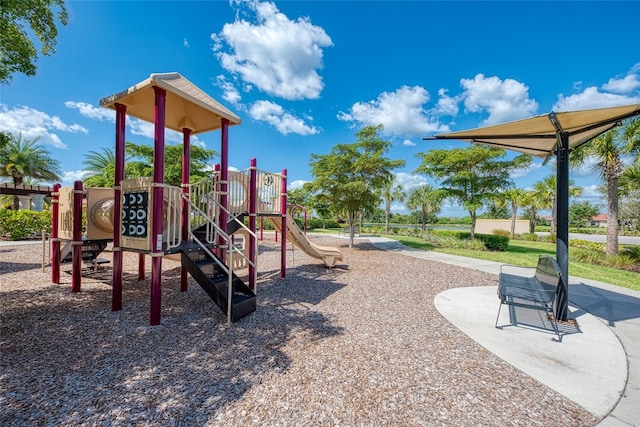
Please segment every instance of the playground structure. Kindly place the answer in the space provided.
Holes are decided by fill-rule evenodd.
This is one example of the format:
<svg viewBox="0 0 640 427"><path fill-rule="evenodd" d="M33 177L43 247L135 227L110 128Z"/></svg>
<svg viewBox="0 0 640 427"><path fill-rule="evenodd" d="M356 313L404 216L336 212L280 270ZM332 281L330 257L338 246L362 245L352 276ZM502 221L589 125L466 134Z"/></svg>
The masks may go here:
<svg viewBox="0 0 640 427"><path fill-rule="evenodd" d="M151 284L150 325L160 324L162 258L169 256L181 260L181 291L187 290L187 272L191 275L227 316L229 324L256 310L256 272L257 254L256 217L267 217L281 234L281 278L286 276L286 243L288 239L310 255L321 260L330 268L343 256L338 249L315 245L308 240L287 211L286 168L279 174L259 171L253 158L247 171L228 171L228 127L241 122L238 117L177 73L155 74L126 90L101 100L101 105L116 110L116 162L114 188L84 189L78 180L72 189L54 185L52 216L52 282L60 284L60 261L70 253L72 262L72 292L80 291L82 258L96 257L84 248L98 243L106 247L106 242L113 240L112 310L122 310L122 251L139 252L139 278L144 278L144 256L149 255L152 261ZM127 114L154 123L154 175L148 178L124 179L124 125ZM221 161L211 176L197 183L190 184L190 135L221 129ZM164 128L182 132L183 139L182 186L164 185ZM82 239L82 197L87 194L87 231ZM249 268L247 285L233 271Z"/></svg>

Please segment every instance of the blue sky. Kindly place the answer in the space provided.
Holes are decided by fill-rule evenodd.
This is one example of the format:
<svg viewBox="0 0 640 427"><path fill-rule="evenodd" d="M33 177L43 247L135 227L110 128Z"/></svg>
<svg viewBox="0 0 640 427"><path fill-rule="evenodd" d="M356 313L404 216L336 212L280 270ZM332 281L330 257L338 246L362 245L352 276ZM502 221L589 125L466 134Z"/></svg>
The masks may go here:
<svg viewBox="0 0 640 427"><path fill-rule="evenodd" d="M465 143L421 140L423 136L508 121L549 112L640 103L640 52L637 48L640 2L540 2L322 1L244 2L231 1L68 1L69 23L59 29L57 53L50 57L40 57L35 78L16 74L9 86L0 86L0 130L19 132L28 139L37 137L61 163L65 186L82 177L85 154L114 146L114 112L100 107L99 100L146 79L151 73L178 72L240 116L243 124L230 128L230 166L243 170L255 156L260 170L278 172L286 167L291 187L312 179L308 165L310 154L327 154L335 144L355 142L355 134L362 126L384 124L384 138L393 144L388 157L407 160L407 167L397 171L397 181L407 189L434 180L412 173L420 165L416 154L434 148L465 147ZM532 167L513 176L518 187L527 188L555 171L537 158ZM588 168L571 172L571 178L585 190L584 197L596 204L602 201L595 189L599 181ZM126 139L131 142L153 144L151 125L129 118ZM193 142L220 151L219 131L199 135ZM465 215L457 206L445 206L441 215ZM167 132L167 143L178 143L181 139Z"/></svg>

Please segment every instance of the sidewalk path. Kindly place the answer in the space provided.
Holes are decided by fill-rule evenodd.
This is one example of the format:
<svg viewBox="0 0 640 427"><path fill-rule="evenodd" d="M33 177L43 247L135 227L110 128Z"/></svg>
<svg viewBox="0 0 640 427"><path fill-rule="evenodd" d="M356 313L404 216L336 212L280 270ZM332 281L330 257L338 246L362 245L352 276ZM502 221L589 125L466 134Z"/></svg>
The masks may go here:
<svg viewBox="0 0 640 427"><path fill-rule="evenodd" d="M452 289L442 293L435 298L435 305L444 317L484 347L511 364L600 417L604 417L598 426L607 427L640 426L640 292L592 280L570 276L569 300L570 304L570 316L579 322L575 329L564 327L562 343L551 341L552 333L544 333L519 326L496 329L494 325L499 303L496 294L497 287L475 287ZM380 249L414 257L470 268L497 275L502 264L494 262L409 248L390 238L361 236ZM499 325L508 324L508 310L502 309Z"/></svg>

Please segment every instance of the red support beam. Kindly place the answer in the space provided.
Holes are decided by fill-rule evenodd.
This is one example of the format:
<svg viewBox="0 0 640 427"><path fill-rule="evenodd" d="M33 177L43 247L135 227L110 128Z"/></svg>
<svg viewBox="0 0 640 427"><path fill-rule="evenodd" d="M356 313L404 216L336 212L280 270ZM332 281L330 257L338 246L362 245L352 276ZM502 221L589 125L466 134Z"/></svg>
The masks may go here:
<svg viewBox="0 0 640 427"><path fill-rule="evenodd" d="M164 205L163 195L164 173L164 143L165 121L166 90L165 90L154 85L155 98L154 137L154 171L152 189L153 211L151 237L151 256L152 258L150 300L150 325L159 325L161 321L161 295L163 240L163 211Z"/></svg>
<svg viewBox="0 0 640 427"><path fill-rule="evenodd" d="M122 195L121 182L124 178L125 148L126 105L116 103L116 126L115 149L115 166L114 189L114 212L113 221L114 225L113 248L112 292L112 311L118 311L122 309L122 298L123 254L120 246Z"/></svg>
<svg viewBox="0 0 640 427"><path fill-rule="evenodd" d="M52 202L52 217L51 250L52 257L51 261L52 265L52 283L59 284L60 282L60 252L59 227L59 192L61 185L57 183L53 185Z"/></svg>
<svg viewBox="0 0 640 427"><path fill-rule="evenodd" d="M219 226L226 235L227 231L227 224L228 220L226 210L228 206L228 135L229 119L221 118L221 147L220 160L221 158L220 167L221 167L220 174L220 189L221 193L220 198L220 204L222 207L219 218ZM226 250L222 250L219 255L222 261L226 263ZM219 243L223 244L222 238Z"/></svg>
<svg viewBox="0 0 640 427"><path fill-rule="evenodd" d="M83 185L82 181L74 181L73 202L72 235L72 292L80 292L81 290L82 247L82 214L83 192Z"/></svg>

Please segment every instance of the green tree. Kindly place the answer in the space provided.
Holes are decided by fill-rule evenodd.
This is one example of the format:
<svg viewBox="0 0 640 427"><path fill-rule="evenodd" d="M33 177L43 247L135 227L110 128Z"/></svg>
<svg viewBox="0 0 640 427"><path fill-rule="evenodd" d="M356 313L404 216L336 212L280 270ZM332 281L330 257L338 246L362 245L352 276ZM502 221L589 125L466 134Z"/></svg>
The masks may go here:
<svg viewBox="0 0 640 427"><path fill-rule="evenodd" d="M357 142L350 144L338 144L333 147L330 153L322 155L311 154L310 162L311 170L314 180L310 185L311 190L315 192L317 200L328 204L333 212L340 214L345 213L351 230L349 242L349 246L353 247L355 216L363 209L372 209L378 206L380 190L392 177L392 170L404 166L405 160L392 160L385 157L391 143L381 139L382 125L364 127L356 134Z"/></svg>
<svg viewBox="0 0 640 427"><path fill-rule="evenodd" d="M574 202L570 205L569 210L569 221L570 225L580 228L580 227L584 227L588 224L592 217L596 216L599 212L599 206L593 205L587 201L582 201L578 202Z"/></svg>
<svg viewBox="0 0 640 427"><path fill-rule="evenodd" d="M441 205L447 194L446 192L440 189L436 189L428 184L424 184L413 189L409 195L407 203L407 207L412 210L419 209L421 214L421 227L423 231L426 230L426 224L429 216L435 217L441 211Z"/></svg>
<svg viewBox="0 0 640 427"><path fill-rule="evenodd" d="M509 205L511 212L511 224L510 235L512 239L515 237L515 230L516 222L517 218L518 208L524 204L526 192L522 189L513 187L515 188L510 188L501 193L499 197L501 200Z"/></svg>
<svg viewBox="0 0 640 427"><path fill-rule="evenodd" d="M555 234L557 227L557 180L556 175L549 175L541 181L534 183L534 189L538 194L538 198L541 203L540 209L551 209L552 215L552 219L550 227L550 234ZM579 197L582 193L582 187L576 187L573 180L569 180L569 195L572 197Z"/></svg>
<svg viewBox="0 0 640 427"><path fill-rule="evenodd" d="M395 183L395 178L384 183L384 184L381 190L382 197L385 204L384 216L385 220L385 233L389 234L389 225L391 213L391 205L393 201L404 201L406 196L401 185Z"/></svg>
<svg viewBox="0 0 640 427"><path fill-rule="evenodd" d="M544 209L544 205L545 203L540 194L535 189L530 191L526 191L521 202L523 207L525 208L525 217L528 217L529 221L529 233L531 234L535 233L535 228L537 220L537 214L539 210Z"/></svg>
<svg viewBox="0 0 640 427"><path fill-rule="evenodd" d="M427 153L417 153L422 160L422 164L415 172L441 179L441 187L445 189L448 196L460 202L469 213L471 220L471 237L474 238L477 215L477 210L481 208L484 203L497 195L502 189L506 188L511 184L510 171L528 166L532 161L529 155L520 155L511 160L498 160L506 155L504 150L473 144L467 147L449 150L440 149L432 150Z"/></svg>
<svg viewBox="0 0 640 427"><path fill-rule="evenodd" d="M0 177L10 178L14 185L23 185L26 178L31 178L48 182L59 180L60 162L52 158L48 150L37 144L37 138L33 140L29 140L23 139L21 135L17 137L11 135L0 147ZM14 198L14 208L18 209L18 199Z"/></svg>
<svg viewBox="0 0 640 427"><path fill-rule="evenodd" d="M115 169L115 157L113 149L103 148L102 152L92 151L85 155L85 159L83 163L85 167L86 172L83 179L85 187L111 187L114 185ZM131 178L131 176L126 176L125 172L125 178Z"/></svg>
<svg viewBox="0 0 640 427"><path fill-rule="evenodd" d="M154 146L127 142L125 144L125 151L132 161L128 162L128 171L135 177L153 176ZM164 150L165 172L164 177L165 183L169 185L180 186L182 182L182 155L183 147L181 143L174 145L166 145ZM207 149L196 145L190 145L190 151L191 162L190 167L190 182L195 182L204 178L210 175L211 170L207 170L209 164L217 154L216 151Z"/></svg>
<svg viewBox="0 0 640 427"><path fill-rule="evenodd" d="M19 72L31 77L36 74L36 66L38 51L34 42L30 39L30 35L36 36L41 46L40 51L44 56L49 56L55 53L56 39L58 32L55 17L63 25L67 24L67 12L63 0L2 0L0 4L0 85L7 85L11 80L13 73ZM54 17L54 9L58 10ZM27 24L29 29L24 28Z"/></svg>
<svg viewBox="0 0 640 427"><path fill-rule="evenodd" d="M640 117L627 121L620 127L612 129L596 138L571 154L570 161L574 166L584 164L587 159L592 158L596 159L596 163L591 167L607 185L607 225L606 252L609 256L618 254L619 186L619 181L625 170L625 155L640 153Z"/></svg>
<svg viewBox="0 0 640 427"><path fill-rule="evenodd" d="M115 157L114 150L110 148L103 148L102 152L92 151L86 154L84 162L87 172L84 181L86 187L113 187L115 178ZM152 146L146 145L138 145L127 141L124 149L126 153L124 179L153 176L153 164L154 150ZM165 150L165 184L180 186L182 182L182 144L177 145L166 145ZM195 182L208 176L207 166L217 152L196 146L191 146L191 170L190 182Z"/></svg>

